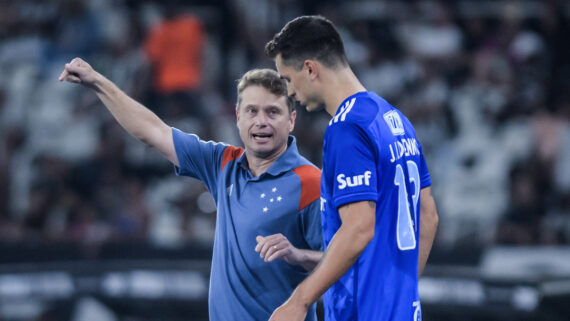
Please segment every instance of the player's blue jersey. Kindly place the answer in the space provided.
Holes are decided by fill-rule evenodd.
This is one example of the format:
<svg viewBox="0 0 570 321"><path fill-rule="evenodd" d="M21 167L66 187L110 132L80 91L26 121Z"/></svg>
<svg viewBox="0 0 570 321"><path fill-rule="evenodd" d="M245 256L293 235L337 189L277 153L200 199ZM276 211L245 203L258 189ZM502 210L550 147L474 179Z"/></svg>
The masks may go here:
<svg viewBox="0 0 570 321"><path fill-rule="evenodd" d="M274 310L287 300L295 288L309 273L301 267L291 265L280 259L266 263L255 250L257 235L266 236L281 232L296 248L322 250L322 240L319 209L319 195L320 171L308 161L299 155L294 138L290 136L288 149L260 176L254 177L249 170L244 149L219 143L201 141L196 135L189 135L173 129L173 139L180 166L176 168L176 173L201 179L212 195L218 207L209 291L209 312L211 321L241 320L248 321L260 320L267 321ZM306 321L316 320L315 305L309 309Z"/></svg>
<svg viewBox="0 0 570 321"><path fill-rule="evenodd" d="M418 292L418 257L420 202L420 190L431 183L421 147L411 123L400 111L372 92L361 92L349 97L343 102L326 130L323 149L323 171L321 181L321 206L324 243L326 247L341 225L338 207L348 203L371 200L376 202L375 235L351 269L324 294L326 321L370 320L379 321L421 321L421 311Z"/></svg>

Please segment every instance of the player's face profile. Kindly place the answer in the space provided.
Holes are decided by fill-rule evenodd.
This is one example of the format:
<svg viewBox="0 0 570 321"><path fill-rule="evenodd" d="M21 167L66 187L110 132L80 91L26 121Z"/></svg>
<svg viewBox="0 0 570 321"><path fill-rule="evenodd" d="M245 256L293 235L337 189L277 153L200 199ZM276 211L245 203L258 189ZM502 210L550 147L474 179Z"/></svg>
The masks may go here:
<svg viewBox="0 0 570 321"><path fill-rule="evenodd" d="M237 125L240 136L247 150L253 153L256 157L265 158L270 157L286 149L289 134L293 129L295 120L296 112L289 113L286 97L274 95L262 86L253 85L246 88L241 95L241 103L237 112Z"/></svg>
<svg viewBox="0 0 570 321"><path fill-rule="evenodd" d="M312 112L322 109L324 105L321 99L315 93L312 89L312 83L308 78L305 66L299 71L291 66L285 65L280 55L277 55L275 60L277 72L287 81L288 95L294 97L296 101L308 111Z"/></svg>
<svg viewBox="0 0 570 321"><path fill-rule="evenodd" d="M297 86L300 81L300 72L295 70L293 67L285 65L281 56L282 55L277 55L275 61L277 70L281 77L286 80L288 92L288 96L293 96L297 102L303 106L305 106L303 99L303 93L297 90Z"/></svg>

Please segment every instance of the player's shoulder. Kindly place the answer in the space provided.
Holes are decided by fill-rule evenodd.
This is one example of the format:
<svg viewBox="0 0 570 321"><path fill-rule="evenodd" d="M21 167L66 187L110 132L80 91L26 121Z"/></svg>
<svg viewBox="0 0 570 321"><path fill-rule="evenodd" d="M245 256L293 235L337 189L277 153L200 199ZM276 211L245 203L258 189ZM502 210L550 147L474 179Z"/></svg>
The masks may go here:
<svg viewBox="0 0 570 321"><path fill-rule="evenodd" d="M381 111L387 108L388 103L380 97L372 92L361 92L347 98L341 105L335 116L331 120L328 126L332 128L337 127L355 126L365 127L374 120Z"/></svg>

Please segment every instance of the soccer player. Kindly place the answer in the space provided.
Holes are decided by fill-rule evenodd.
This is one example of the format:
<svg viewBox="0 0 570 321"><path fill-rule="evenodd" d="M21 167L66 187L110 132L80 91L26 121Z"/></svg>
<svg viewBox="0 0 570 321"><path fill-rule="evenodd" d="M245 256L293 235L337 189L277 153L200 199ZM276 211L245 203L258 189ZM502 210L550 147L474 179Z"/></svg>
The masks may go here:
<svg viewBox="0 0 570 321"><path fill-rule="evenodd" d="M328 321L340 320L409 321L421 320L421 310L418 292L418 279L421 274L432 246L438 220L435 204L430 192L431 181L421 147L411 123L402 113L376 94L365 89L349 66L340 36L330 21L320 16L303 16L290 21L266 46L266 53L275 60L278 72L288 83L288 92L311 112L323 108L333 117L326 129L323 146L323 174L321 180L321 202L323 233L326 251L322 260L309 277L300 284L289 299L275 311L270 320L302 320L308 307L324 293L325 316Z"/></svg>
<svg viewBox="0 0 570 321"><path fill-rule="evenodd" d="M157 150L175 165L176 174L198 178L206 185L216 202L218 209L209 290L209 308L210 320L267 320L274 309L281 304L316 265L322 256L322 244L319 195L320 171L298 153L294 136L289 135L295 124L294 100L288 98L286 84L275 71L267 69L248 71L238 83L238 100L236 106L237 126L245 149L218 143L201 141L197 136L184 133L167 125L152 112L131 98L79 57L67 64L59 79L81 84L93 90L121 125L132 135ZM308 315L305 320L316 320L315 306L311 305Z"/></svg>

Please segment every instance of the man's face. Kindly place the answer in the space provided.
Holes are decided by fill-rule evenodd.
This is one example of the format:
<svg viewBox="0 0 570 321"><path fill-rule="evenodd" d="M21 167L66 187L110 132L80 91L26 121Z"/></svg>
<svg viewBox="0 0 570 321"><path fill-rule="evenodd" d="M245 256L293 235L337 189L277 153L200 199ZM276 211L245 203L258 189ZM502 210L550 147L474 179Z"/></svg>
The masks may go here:
<svg viewBox="0 0 570 321"><path fill-rule="evenodd" d="M278 54L275 59L277 72L287 81L288 95L290 96L294 96L296 101L301 105L305 107L308 112L316 111L324 108L324 102L318 93L314 89L314 84L311 80L305 65L300 71L295 70L292 66L285 65L280 54Z"/></svg>
<svg viewBox="0 0 570 321"><path fill-rule="evenodd" d="M241 95L241 102L236 112L237 118L237 125L240 136L247 150L254 156L260 158L270 158L285 151L287 147L288 136L294 127L296 113L294 110L290 115L287 105L287 98L284 96L276 96L262 86L253 85L246 88Z"/></svg>

